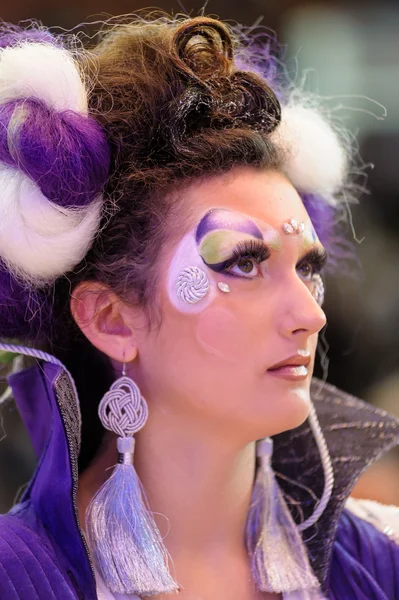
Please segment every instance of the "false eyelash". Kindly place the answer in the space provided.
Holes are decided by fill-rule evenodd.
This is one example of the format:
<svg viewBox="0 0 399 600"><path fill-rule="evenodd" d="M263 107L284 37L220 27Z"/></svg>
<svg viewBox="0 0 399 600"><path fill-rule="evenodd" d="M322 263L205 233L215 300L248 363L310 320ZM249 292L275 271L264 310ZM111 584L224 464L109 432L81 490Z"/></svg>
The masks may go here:
<svg viewBox="0 0 399 600"><path fill-rule="evenodd" d="M297 267L298 268L305 264L310 264L312 267L312 275L318 274L322 271L328 261L328 254L326 249L318 248L314 248L306 254L306 256L301 259Z"/></svg>
<svg viewBox="0 0 399 600"><path fill-rule="evenodd" d="M259 264L269 258L271 254L269 249L265 246L265 242L261 240L249 240L238 243L232 252L232 256L223 263L223 271L233 267L241 260L249 257Z"/></svg>

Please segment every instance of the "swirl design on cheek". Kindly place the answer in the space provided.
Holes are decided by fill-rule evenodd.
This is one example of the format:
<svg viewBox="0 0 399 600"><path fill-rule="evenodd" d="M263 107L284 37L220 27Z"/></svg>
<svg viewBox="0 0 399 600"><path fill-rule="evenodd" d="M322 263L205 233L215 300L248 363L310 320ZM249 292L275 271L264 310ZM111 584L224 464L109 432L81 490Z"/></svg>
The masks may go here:
<svg viewBox="0 0 399 600"><path fill-rule="evenodd" d="M176 284L176 293L182 300L190 304L194 304L200 301L208 293L210 286L209 281L204 271L198 267L190 266L191 267L184 268L178 278Z"/></svg>

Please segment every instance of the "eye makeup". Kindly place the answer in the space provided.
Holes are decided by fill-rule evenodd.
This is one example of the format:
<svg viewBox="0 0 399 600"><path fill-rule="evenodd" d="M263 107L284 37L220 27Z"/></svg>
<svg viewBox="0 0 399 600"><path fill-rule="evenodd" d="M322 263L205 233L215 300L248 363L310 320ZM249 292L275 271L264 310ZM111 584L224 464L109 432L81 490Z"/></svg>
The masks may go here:
<svg viewBox="0 0 399 600"><path fill-rule="evenodd" d="M264 240L243 233L226 231L216 231L207 235L203 240L199 247L199 252L201 257L207 266L216 272L220 272L232 264L241 256L251 256L259 262L266 259L270 253L266 248Z"/></svg>
<svg viewBox="0 0 399 600"><path fill-rule="evenodd" d="M232 250L228 259L223 262L216 265L212 265L211 268L217 272L232 276L241 276L232 272L232 268L237 267L242 268L242 276L245 276L245 273L250 274L253 268L253 264L255 263L259 265L270 257L271 253L263 241L257 240L247 240L244 241L237 244ZM252 267L250 271L245 271L246 265Z"/></svg>
<svg viewBox="0 0 399 600"><path fill-rule="evenodd" d="M264 234L254 221L240 214L224 209L212 209L201 220L196 231L196 239L200 256L208 267L218 273L226 271L229 267L242 258L252 259L260 264L270 256L270 248L277 250L281 247L278 233L271 229ZM267 238L267 246L265 238Z"/></svg>
<svg viewBox="0 0 399 600"><path fill-rule="evenodd" d="M312 239L312 243L315 243L318 239L318 238L317 234L313 225L313 223L311 223L310 230L311 237Z"/></svg>
<svg viewBox="0 0 399 600"><path fill-rule="evenodd" d="M218 231L224 231L235 232L248 235L259 239L264 239L261 231L254 221L238 213L227 209L215 208L207 212L198 225L195 236L197 244L200 245L204 238L209 234Z"/></svg>
<svg viewBox="0 0 399 600"><path fill-rule="evenodd" d="M297 269L306 264L310 265L312 267L312 271L311 275L319 274L323 269L328 261L328 255L327 251L324 247L318 246L314 246L301 258L297 266Z"/></svg>
<svg viewBox="0 0 399 600"><path fill-rule="evenodd" d="M272 250L277 251L281 250L281 240L279 232L272 228L260 228L257 223L244 215L227 209L220 209L216 208L210 210L201 220L196 231L196 240L200 256L206 265L213 271L231 276L252 278L256 273L256 266L270 258ZM300 260L296 268L301 269L308 268L308 273L304 274L305 279L311 278L316 274L321 272L327 261L327 253L325 249L317 244L318 240L313 224L309 224L301 236L304 249L308 249L306 253Z"/></svg>

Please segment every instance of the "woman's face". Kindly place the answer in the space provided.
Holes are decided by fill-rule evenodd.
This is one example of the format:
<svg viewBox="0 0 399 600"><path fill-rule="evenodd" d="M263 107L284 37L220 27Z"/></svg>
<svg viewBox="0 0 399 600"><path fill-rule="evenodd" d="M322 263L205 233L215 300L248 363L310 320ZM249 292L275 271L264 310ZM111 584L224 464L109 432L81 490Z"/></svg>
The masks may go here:
<svg viewBox="0 0 399 600"><path fill-rule="evenodd" d="M138 359L132 363L130 373L139 385L153 415L169 413L188 428L220 432L246 442L296 427L306 419L309 409L309 391L318 336L326 321L325 314L315 299L312 278L312 261L302 259L312 249L323 249L301 200L295 189L281 173L238 167L229 173L192 185L182 196L189 213L178 241L165 248L160 258L159 283L162 320L160 328L150 332L138 331ZM178 294L179 278L187 267L198 267L210 286L196 303L188 303ZM306 379L290 380L269 372L269 368L299 351L309 351L311 358ZM281 226L292 218L305 224L304 232L288 235ZM230 292L222 291L218 284L227 284Z"/></svg>

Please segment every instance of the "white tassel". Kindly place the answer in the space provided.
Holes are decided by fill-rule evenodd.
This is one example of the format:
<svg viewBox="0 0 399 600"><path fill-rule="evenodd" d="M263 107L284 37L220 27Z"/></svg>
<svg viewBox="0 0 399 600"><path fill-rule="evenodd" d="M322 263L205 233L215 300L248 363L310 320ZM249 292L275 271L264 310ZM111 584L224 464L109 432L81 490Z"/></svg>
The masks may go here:
<svg viewBox="0 0 399 600"><path fill-rule="evenodd" d="M104 427L119 435L117 443L119 455L119 462L111 476L94 497L86 512L86 532L95 563L104 581L111 591L121 594L135 594L147 596L176 592L180 589L169 572L168 561L169 555L163 541L145 495L144 489L133 466L133 458L135 443L133 435L144 426L148 417L148 406L139 389L133 380L125 375L125 364L121 377L113 383L101 401L98 410L100 419Z"/></svg>
<svg viewBox="0 0 399 600"><path fill-rule="evenodd" d="M306 549L277 482L271 464L273 442L269 437L257 443L258 456L260 460L247 519L246 534L247 549L251 560L252 574L258 589L265 592L282 593L307 590L319 588L319 583L311 568Z"/></svg>
<svg viewBox="0 0 399 600"><path fill-rule="evenodd" d="M170 593L179 590L168 569L168 554L147 501L142 487L133 465L134 437L119 437L118 448L122 462L116 466L111 476L93 498L86 512L86 535L96 565L105 583L112 592L123 594L135 594L151 596L163 593Z"/></svg>

